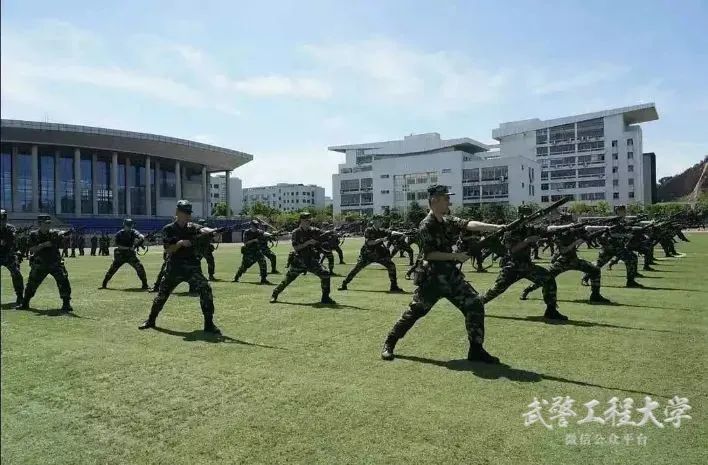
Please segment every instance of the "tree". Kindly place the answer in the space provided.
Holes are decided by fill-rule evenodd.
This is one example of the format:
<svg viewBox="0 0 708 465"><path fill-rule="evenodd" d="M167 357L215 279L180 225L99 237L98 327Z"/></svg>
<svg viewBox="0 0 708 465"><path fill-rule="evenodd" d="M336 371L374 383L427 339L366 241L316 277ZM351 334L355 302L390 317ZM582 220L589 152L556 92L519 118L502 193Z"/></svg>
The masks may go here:
<svg viewBox="0 0 708 465"><path fill-rule="evenodd" d="M213 216L220 216L224 217L233 215L233 211L234 210L229 210L228 205L224 202L220 202L216 204L215 204L211 212L212 217ZM228 212L230 211L230 215L226 212Z"/></svg>
<svg viewBox="0 0 708 465"><path fill-rule="evenodd" d="M627 213L630 215L638 215L644 213L644 205L638 202L631 202L627 204Z"/></svg>
<svg viewBox="0 0 708 465"><path fill-rule="evenodd" d="M603 200L598 202L595 206L595 210L596 214L601 215L609 215L612 211L610 206L608 202Z"/></svg>
<svg viewBox="0 0 708 465"><path fill-rule="evenodd" d="M411 201L406 214L406 222L417 226L425 217L427 213L419 204L417 201Z"/></svg>

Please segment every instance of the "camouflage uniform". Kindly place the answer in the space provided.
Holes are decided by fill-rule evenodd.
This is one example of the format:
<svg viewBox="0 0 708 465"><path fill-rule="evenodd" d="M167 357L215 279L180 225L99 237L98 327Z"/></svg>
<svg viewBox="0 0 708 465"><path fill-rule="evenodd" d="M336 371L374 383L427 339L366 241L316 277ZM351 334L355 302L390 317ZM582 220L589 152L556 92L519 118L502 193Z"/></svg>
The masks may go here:
<svg viewBox="0 0 708 465"><path fill-rule="evenodd" d="M16 252L16 228L12 225L6 224L0 227L0 265L6 268L10 273L14 289L17 299L17 304L20 304L23 297L24 285L23 278L20 269ZM6 214L3 210L3 222L6 218Z"/></svg>
<svg viewBox="0 0 708 465"><path fill-rule="evenodd" d="M292 261L282 282L274 289L272 294L271 303L275 302L279 294L300 275L309 272L319 277L321 281L321 288L322 294L321 301L324 303L335 303L329 298L330 290L330 273L322 267L319 261L319 252L316 248L316 246L310 245L292 254ZM312 239L317 239L325 232L320 229L311 227L307 229L298 226L292 233L292 243L293 247L297 247L307 242Z"/></svg>
<svg viewBox="0 0 708 465"><path fill-rule="evenodd" d="M85 252L85 238L83 234L78 235L77 244L80 256L84 256Z"/></svg>
<svg viewBox="0 0 708 465"><path fill-rule="evenodd" d="M543 297L546 307L546 317L554 319L568 319L556 310L557 296L557 287L555 279L546 269L532 262L531 253L531 247L527 246L512 253L512 249L526 238L530 236L545 233L546 227L523 226L505 233L502 241L507 251L506 255L500 260L501 269L493 287L488 290L481 299L485 304L491 301L505 291L512 285L523 278L527 279L542 287Z"/></svg>
<svg viewBox="0 0 708 465"><path fill-rule="evenodd" d="M397 253L406 253L409 258L409 266L413 265L414 252L410 245L408 236L399 236L394 238L393 243L393 248L391 249L390 256L395 257Z"/></svg>
<svg viewBox="0 0 708 465"><path fill-rule="evenodd" d="M201 310L204 316L205 330L216 329L210 332L219 332L213 323L214 306L212 290L208 282L202 273L199 257L196 252L197 242L203 239L200 235L201 225L189 222L183 227L176 221L167 225L162 229L163 243L166 246L177 244L180 240L187 240L192 242L192 246L179 248L171 254L166 262L165 273L159 284L158 292L153 301L152 307L147 321L141 325L140 330L155 326L155 321L173 290L182 282L188 282L191 288L199 293ZM178 206L184 201L179 201ZM189 210L191 214L191 204Z"/></svg>
<svg viewBox="0 0 708 465"><path fill-rule="evenodd" d="M361 270L371 263L377 263L382 265L387 269L390 282L390 287L391 291L401 291L397 284L396 268L391 258L389 251L386 246L382 243L372 246L367 245L368 241L384 238L388 236L391 231L386 229L370 226L364 231L364 243L360 251L360 254L354 267L347 275L339 289L346 290L348 285Z"/></svg>
<svg viewBox="0 0 708 465"><path fill-rule="evenodd" d="M626 285L630 287L639 285L635 280L637 275L638 261L636 254L626 247L627 235L619 233L612 233L610 234L604 234L599 237L597 242L600 244L601 248L595 263L596 268L601 268L611 260L615 256L625 263L626 273ZM582 279L583 285L592 278L586 273Z"/></svg>
<svg viewBox="0 0 708 465"><path fill-rule="evenodd" d="M90 253L91 257L96 255L96 251L98 247L98 237L94 235L90 238L90 245L91 245L90 249Z"/></svg>
<svg viewBox="0 0 708 465"><path fill-rule="evenodd" d="M555 242L558 252L553 255L551 259L551 264L548 269L549 274L555 279L559 275L567 271L574 270L580 271L586 274L589 278L591 285L591 295L590 299L593 301L607 301L600 295L601 279L601 273L600 268L585 260L577 256L577 247L573 247L561 254L561 250L570 246L579 239L579 235L572 231L568 230L566 231L559 231L552 243ZM522 294L522 299L525 299L528 294L542 286L538 283L534 283L525 289Z"/></svg>
<svg viewBox="0 0 708 465"><path fill-rule="evenodd" d="M38 250L33 254L30 260L30 271L21 308L29 308L29 303L35 294L37 289L48 275L52 275L56 282L63 304L62 311L71 311L70 301L71 297L71 288L68 277L68 273L64 265L60 252L63 242L63 232L51 229L46 232L35 230L30 233L29 244L33 247L49 241L51 245ZM44 221L49 222L49 216L40 218L40 222Z"/></svg>
<svg viewBox="0 0 708 465"><path fill-rule="evenodd" d="M438 300L445 297L464 314L466 329L470 347L481 347L484 341L484 305L475 289L466 281L456 262L450 261L423 261L415 269L415 283L417 287L414 292L412 301L388 334L384 346L382 357L388 360L393 358L393 350L398 340L404 337L417 321L428 313ZM466 230L467 221L447 215L439 222L431 211L422 221L419 228L419 243L421 251L421 258L432 252L452 252L452 248L461 232Z"/></svg>
<svg viewBox="0 0 708 465"><path fill-rule="evenodd" d="M260 239L258 244L262 255L263 255L264 259L268 259L271 265L271 274L279 274L276 264L277 262L276 255L273 253L268 244L269 242L269 238L273 236L263 230L262 238Z"/></svg>
<svg viewBox="0 0 708 465"><path fill-rule="evenodd" d="M216 249L211 239L202 252L202 257L206 260L209 280L215 280L215 259L213 254ZM206 220L202 220L198 221L199 225L206 227Z"/></svg>
<svg viewBox="0 0 708 465"><path fill-rule="evenodd" d="M339 249L340 257L340 263L342 263L341 256L341 248L339 248L339 241L339 237L336 233L330 235L322 242L321 247L321 254L320 264L326 259L328 263L328 269L331 275L334 275L334 257L333 250Z"/></svg>
<svg viewBox="0 0 708 465"><path fill-rule="evenodd" d="M242 262L234 277L233 281L237 282L240 278L253 264L258 263L260 273L261 283L267 283L267 266L260 245L260 241L263 235L263 231L256 229L248 229L244 231L243 238L244 245L241 248ZM255 239L258 241L247 245L246 243Z"/></svg>
<svg viewBox="0 0 708 465"><path fill-rule="evenodd" d="M144 289L148 288L147 278L145 270L136 253L135 248L143 242L144 238L139 232L133 229L124 229L117 232L114 237L116 247L114 250L114 259L105 276L101 287L105 288L110 280L123 264L127 264L135 269Z"/></svg>

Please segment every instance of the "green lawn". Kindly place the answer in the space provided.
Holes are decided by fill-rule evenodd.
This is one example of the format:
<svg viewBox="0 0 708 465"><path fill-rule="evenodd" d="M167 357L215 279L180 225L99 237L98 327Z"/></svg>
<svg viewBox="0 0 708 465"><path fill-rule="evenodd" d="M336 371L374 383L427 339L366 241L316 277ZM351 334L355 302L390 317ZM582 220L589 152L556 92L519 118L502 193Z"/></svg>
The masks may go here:
<svg viewBox="0 0 708 465"><path fill-rule="evenodd" d="M624 289L624 265L603 272L604 294L618 305L592 306L582 302L590 292L579 284L580 273L569 272L559 278L560 309L572 319L567 325L550 325L536 319L544 311L539 290L525 303L517 299L525 283L518 283L487 307L487 349L508 365L495 368L465 362L466 340L462 315L448 302L441 302L399 343L395 362L380 361L380 346L389 328L408 304L410 295L389 295L385 269L375 265L363 271L346 292L332 291L339 308L318 307L319 281L311 275L302 276L281 295L279 304L267 304L272 287L258 287L256 266L237 285L230 282L241 256L234 247L222 246L217 252L217 276L224 281L213 283L217 323L227 337L220 341L205 337L197 298L186 295L187 284L180 285L158 320L159 330L137 331L137 325L146 317L154 295L136 291L140 284L133 270L126 266L113 279L108 290L97 290L111 258L86 256L67 260L73 291L74 316L59 315L60 300L51 276L40 289L29 312L7 308L14 298L8 272L2 269L2 464L200 464L223 463L383 464L454 463L528 464L607 463L706 464L706 348L708 287L708 234L691 234L691 243L677 245L684 258L661 259L656 271L639 281L655 289ZM600 416L611 397L632 398L639 408L647 395L661 404L654 414L662 422L667 401L675 395L686 397L693 408L680 427L576 425L586 412L582 404L596 398ZM523 416L533 398L550 400L557 396L571 396L577 415L566 428L525 427ZM161 263L161 251L153 247L144 260L151 284ZM486 274L466 273L476 289L487 290L495 277L496 267ZM346 265L336 267L340 273L350 270L361 242L349 239L345 244ZM590 434L591 445L565 445L568 434ZM611 434L634 434L633 443L607 444ZM283 242L276 249L281 264L291 247ZM407 260L397 259L399 275L405 274ZM400 279L401 286L411 292L413 283ZM638 434L646 435L646 445L637 445ZM582 251L593 260L597 251ZM606 444L595 444L601 434ZM334 277L333 290L342 281Z"/></svg>

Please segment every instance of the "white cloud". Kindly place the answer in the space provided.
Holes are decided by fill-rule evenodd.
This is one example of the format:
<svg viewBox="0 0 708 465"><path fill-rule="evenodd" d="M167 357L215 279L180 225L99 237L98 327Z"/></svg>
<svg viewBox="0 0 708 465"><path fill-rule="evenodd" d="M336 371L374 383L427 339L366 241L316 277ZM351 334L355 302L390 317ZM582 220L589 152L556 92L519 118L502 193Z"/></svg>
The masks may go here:
<svg viewBox="0 0 708 465"><path fill-rule="evenodd" d="M577 71L577 68L569 68L565 70L557 68L541 70L533 70L528 74L530 75L528 84L534 94L539 95L544 95L558 93L565 93L573 91L577 91L603 83L613 81L621 77L630 71L630 67L606 63L602 64L595 64L585 63L581 71Z"/></svg>
<svg viewBox="0 0 708 465"><path fill-rule="evenodd" d="M239 80L222 80L221 83L225 88L230 89L238 93L248 95L254 97L271 97L284 96L300 98L321 99L328 99L332 94L332 88L325 82L317 79L292 77L275 75L267 75L269 76L255 77Z"/></svg>

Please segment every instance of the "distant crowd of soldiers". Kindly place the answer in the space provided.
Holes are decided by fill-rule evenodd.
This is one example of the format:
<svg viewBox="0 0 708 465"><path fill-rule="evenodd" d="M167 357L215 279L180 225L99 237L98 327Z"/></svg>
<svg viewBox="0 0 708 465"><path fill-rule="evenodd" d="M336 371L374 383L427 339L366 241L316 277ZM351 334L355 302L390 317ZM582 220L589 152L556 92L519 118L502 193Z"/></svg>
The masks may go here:
<svg viewBox="0 0 708 465"><path fill-rule="evenodd" d="M364 240L355 265L337 288L344 293L361 270L373 263L381 264L388 272L390 293L402 293L393 261L397 254L406 254L409 262L406 278L412 279L416 287L410 304L386 336L381 353L382 360L393 360L396 343L442 298L446 298L463 313L469 343L468 360L494 364L500 361L484 349L484 308L521 278L532 282L519 297L524 301L532 291L541 288L545 308L543 319L563 322L568 319L558 308L556 276L571 270L583 272L581 284L590 287L589 304L607 304L611 302L601 292L601 269L622 261L626 267L626 287L641 288L638 255L643 257L642 271L653 271L655 245L659 245L667 257L677 256L676 239L688 241L681 229L701 223L704 216L692 211L685 211L669 217L651 220L642 216L627 216L625 206L616 206L614 216L579 218L559 210L568 200L562 199L545 208L533 211L527 206L519 206L517 219L505 225L457 218L449 214L451 194L446 186L434 185L429 188L429 213L418 226L384 227L384 217L375 216L363 231ZM156 293L148 317L138 329L154 328L158 316L177 285L187 281L191 293L199 296L205 333L221 334L214 322L214 304L210 281L216 280L214 253L221 235L233 228L209 228L204 220L192 222L192 204L180 199L175 209L175 220L162 228L163 264L154 285L150 287L138 252L156 237L155 233L144 235L135 229L132 219L126 219L122 229L115 234L113 260L99 288L106 289L112 277L125 263L134 268L143 288ZM38 215L38 228L27 233L7 224L7 213L2 210L0 264L9 270L17 299L16 308L26 309L40 284L49 273L56 280L64 312L71 312L71 288L63 258L84 255L84 236L80 230L61 231L50 228L51 218L47 215ZM277 303L280 295L301 275L309 273L319 278L321 285L320 305L337 305L331 295L331 277L336 276L334 254L338 255L340 265L345 263L341 246L352 229L323 223L322 228L313 227L311 213L302 212L297 228L290 233L292 248L286 263L287 272L271 294L270 303ZM242 259L232 281L238 283L249 268L258 263L261 285L272 285L267 276L280 274L273 248L284 233L255 218L243 232ZM500 271L492 287L483 293L477 292L462 273L462 266L469 258L476 272L488 272L485 262L498 260ZM90 237L91 255L109 255L110 237L103 234ZM583 245L600 250L594 263L580 258L577 251ZM550 266L544 267L533 261L539 258L539 249L551 251ZM29 257L30 271L26 288L20 270L20 261ZM201 259L207 262L208 280L202 272Z"/></svg>

